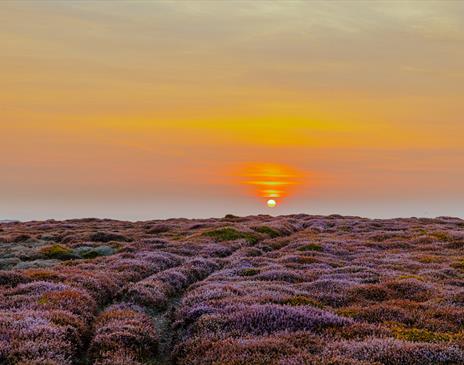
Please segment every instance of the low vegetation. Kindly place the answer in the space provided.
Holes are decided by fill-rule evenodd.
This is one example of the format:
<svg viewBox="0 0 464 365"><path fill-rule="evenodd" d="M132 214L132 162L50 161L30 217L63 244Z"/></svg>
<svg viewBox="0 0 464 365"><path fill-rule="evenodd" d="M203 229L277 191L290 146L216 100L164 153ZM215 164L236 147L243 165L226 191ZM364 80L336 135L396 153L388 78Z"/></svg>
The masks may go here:
<svg viewBox="0 0 464 365"><path fill-rule="evenodd" d="M464 221L455 218L374 220L337 216L322 217L309 215L238 217L230 215L220 219L198 220L176 219L135 223L93 219L0 224L0 326L0 364L11 365L143 365L223 365L330 365L448 365L464 363L464 269L463 259Z"/></svg>

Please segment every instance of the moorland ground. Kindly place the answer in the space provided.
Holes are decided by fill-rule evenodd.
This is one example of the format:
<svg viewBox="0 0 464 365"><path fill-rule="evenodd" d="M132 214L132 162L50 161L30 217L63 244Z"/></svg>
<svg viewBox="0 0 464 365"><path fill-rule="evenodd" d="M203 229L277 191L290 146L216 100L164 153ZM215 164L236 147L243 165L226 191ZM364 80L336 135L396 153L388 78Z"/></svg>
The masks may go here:
<svg viewBox="0 0 464 365"><path fill-rule="evenodd" d="M232 215L217 219L177 219L136 222L90 219L61 221L9 222L0 224L0 364L96 364L103 365L168 364L191 365L201 364L254 365L275 364L288 365L311 364L464 364L464 221L456 218L372 220L356 217L302 215L237 217Z"/></svg>

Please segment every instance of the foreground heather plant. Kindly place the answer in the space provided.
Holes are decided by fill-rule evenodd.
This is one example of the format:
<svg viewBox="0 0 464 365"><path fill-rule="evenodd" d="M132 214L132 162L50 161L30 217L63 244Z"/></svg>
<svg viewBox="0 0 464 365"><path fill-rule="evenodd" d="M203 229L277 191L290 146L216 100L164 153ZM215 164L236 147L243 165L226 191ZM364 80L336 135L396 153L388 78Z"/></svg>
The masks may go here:
<svg viewBox="0 0 464 365"><path fill-rule="evenodd" d="M332 327L341 327L352 323L351 319L341 317L326 311L306 306L297 307L286 305L274 305L266 304L264 305L230 305L220 309L209 308L205 307L192 328L193 333L202 334L215 334L219 335L228 333L236 337L248 334L261 335L271 334L278 331L286 331L291 332L303 330L318 332L325 328Z"/></svg>
<svg viewBox="0 0 464 365"><path fill-rule="evenodd" d="M78 319L69 314L68 322L59 320L67 313L59 313L35 311L27 311L10 312L0 312L0 361L7 364L28 363L32 363L36 362L56 364L71 364L72 357L79 348L80 340L80 332L84 328Z"/></svg>
<svg viewBox="0 0 464 365"><path fill-rule="evenodd" d="M111 363L115 364L132 363L136 363L145 359L153 355L156 351L158 340L157 334L151 319L140 307L128 304L120 304L109 307L97 317L95 324L95 333L90 346L90 352L95 360L101 364Z"/></svg>
<svg viewBox="0 0 464 365"><path fill-rule="evenodd" d="M176 363L180 365L213 364L217 365L224 364L238 365L253 364L281 364L283 360L291 358L306 362L298 362L301 364L314 359L311 354L321 351L322 345L320 340L309 332L295 332L291 333L283 332L268 336L245 336L241 338L225 338L206 336L194 337L187 341L178 345L174 351L175 355Z"/></svg>
<svg viewBox="0 0 464 365"><path fill-rule="evenodd" d="M337 355L358 360L377 362L387 365L395 365L399 364L410 365L428 365L451 364L460 364L464 363L464 353L459 347L438 344L420 343L412 343L398 340L388 339L371 339L360 342L349 341L334 343L328 347L325 354L332 355Z"/></svg>

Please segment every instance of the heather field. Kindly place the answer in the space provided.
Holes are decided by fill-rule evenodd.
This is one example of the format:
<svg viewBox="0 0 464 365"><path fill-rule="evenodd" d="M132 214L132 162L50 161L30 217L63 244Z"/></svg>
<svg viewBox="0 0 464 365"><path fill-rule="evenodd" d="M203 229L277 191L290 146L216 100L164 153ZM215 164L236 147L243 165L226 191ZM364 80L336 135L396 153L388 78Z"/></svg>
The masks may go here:
<svg viewBox="0 0 464 365"><path fill-rule="evenodd" d="M464 364L464 221L454 218L373 220L356 217L294 215L277 217L263 216L237 217L229 215L223 218L199 220L178 219L136 222L91 219L0 224L0 364L96 364L101 365L176 364L180 365L219 364L233 365L366 364Z"/></svg>

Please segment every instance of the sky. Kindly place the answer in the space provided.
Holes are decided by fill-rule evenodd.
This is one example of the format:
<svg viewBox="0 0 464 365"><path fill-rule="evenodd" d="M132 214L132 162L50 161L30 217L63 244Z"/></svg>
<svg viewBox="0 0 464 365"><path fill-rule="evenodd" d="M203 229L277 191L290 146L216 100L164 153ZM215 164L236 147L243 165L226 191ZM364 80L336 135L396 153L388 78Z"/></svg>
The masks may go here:
<svg viewBox="0 0 464 365"><path fill-rule="evenodd" d="M0 9L0 218L25 220L54 218L101 217L135 220L175 217L210 217L228 214L342 214L372 217L464 216L464 1L446 1L81 1L3 0ZM265 202L270 198L276 199L277 207L268 209Z"/></svg>

